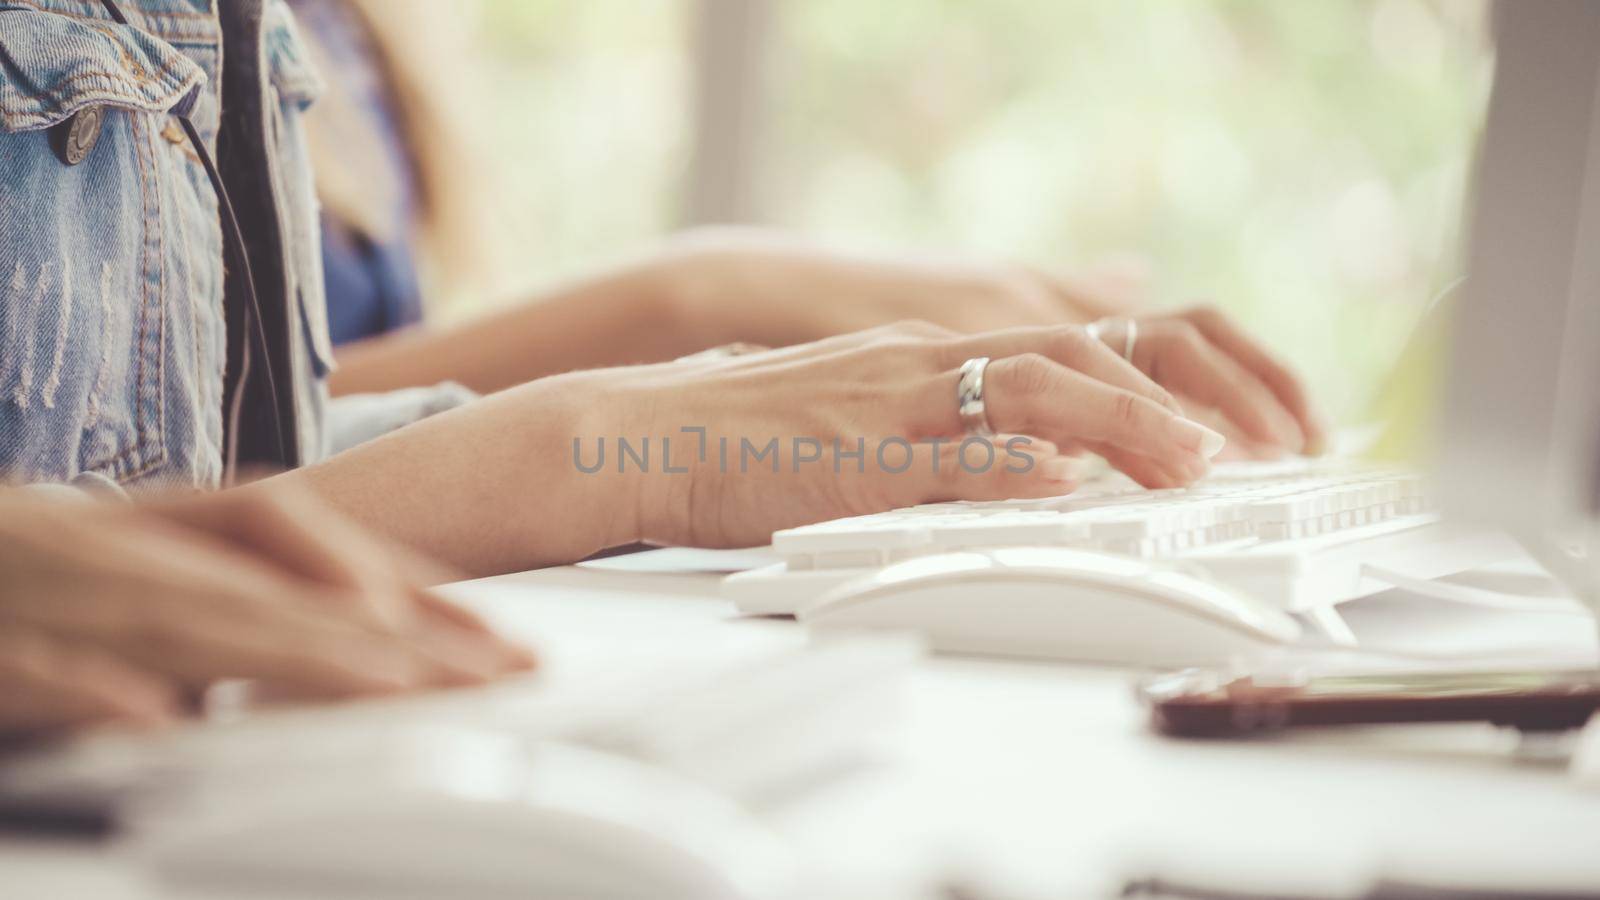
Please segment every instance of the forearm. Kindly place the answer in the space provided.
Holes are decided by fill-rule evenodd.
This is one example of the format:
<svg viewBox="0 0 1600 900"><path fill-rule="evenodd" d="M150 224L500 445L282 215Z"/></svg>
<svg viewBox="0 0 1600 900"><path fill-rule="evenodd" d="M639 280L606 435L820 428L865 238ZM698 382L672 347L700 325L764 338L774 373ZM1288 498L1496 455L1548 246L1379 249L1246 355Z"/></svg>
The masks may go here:
<svg viewBox="0 0 1600 900"><path fill-rule="evenodd" d="M333 506L365 526L479 577L574 561L606 547L637 539L634 488L613 472L582 473L573 463L572 439L587 432L594 398L580 390L583 373L535 381L425 420L338 455L322 463L277 477L303 483Z"/></svg>
<svg viewBox="0 0 1600 900"><path fill-rule="evenodd" d="M1131 295L1138 293L1137 278L1104 267L1068 277L1022 266L922 254L854 253L809 242L776 231L742 227L715 227L687 233L674 244L668 281L681 317L694 323L709 346L738 341L781 347L916 318L966 333L1002 327L1088 322L1106 315L1126 313Z"/></svg>
<svg viewBox="0 0 1600 900"><path fill-rule="evenodd" d="M840 329L819 324L812 297L825 295L854 296L872 285L850 275L851 263L832 264L824 254L796 242L745 229L718 229L690 234L631 264L574 281L521 303L449 328L422 326L341 346L330 388L335 395L385 391L452 380L486 394L554 374L591 368L665 361L734 340L777 345L813 339Z"/></svg>
<svg viewBox="0 0 1600 900"><path fill-rule="evenodd" d="M653 258L568 284L529 301L449 328L421 327L374 338L339 348L339 367L329 383L334 395L381 391L453 380L486 394L552 374L590 368L671 359L706 347L694 323L682 314L672 283L673 267L668 257Z"/></svg>
<svg viewBox="0 0 1600 900"><path fill-rule="evenodd" d="M1127 303L1114 299L1130 289L1105 275L1071 278L1047 277L1022 267L903 256L871 256L842 253L759 228L718 228L689 232L658 252L628 266L580 280L518 306L448 330L417 329L342 348L331 387L336 394L383 390L453 380L487 393L547 375L589 368L663 361L734 341L784 347L907 319L926 319L957 331L975 332L999 326L1048 325L1090 320L1121 310Z"/></svg>
<svg viewBox="0 0 1600 900"><path fill-rule="evenodd" d="M887 324L897 319L938 318L939 307L929 299L955 294L968 296L979 313L1004 276L1002 267L939 260L924 256L849 253L762 228L715 227L687 233L677 243L671 285L684 316L706 321L703 328L714 345L738 341L771 346L786 346Z"/></svg>

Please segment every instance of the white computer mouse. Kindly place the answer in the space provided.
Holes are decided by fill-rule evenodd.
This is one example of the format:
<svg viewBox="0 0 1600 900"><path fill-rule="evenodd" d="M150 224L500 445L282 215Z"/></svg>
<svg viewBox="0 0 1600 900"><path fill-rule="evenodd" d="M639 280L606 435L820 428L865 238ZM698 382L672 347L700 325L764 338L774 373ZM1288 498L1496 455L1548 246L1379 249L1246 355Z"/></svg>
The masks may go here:
<svg viewBox="0 0 1600 900"><path fill-rule="evenodd" d="M1022 547L930 555L893 564L832 589L798 612L798 619L818 629L872 628L906 630L921 634L934 649L952 652L1034 657L1155 667L1225 665L1298 640L1302 629L1294 618L1182 570L1126 557L1055 547Z"/></svg>
<svg viewBox="0 0 1600 900"><path fill-rule="evenodd" d="M231 897L384 898L586 898L694 898L698 900L766 900L790 895L797 868L787 846L725 797L663 771L615 756L559 744L528 745L496 735L435 734L366 764L312 763L291 779L275 772L256 784L234 774L188 791L188 798L139 823L134 841L138 853L171 896L226 900Z"/></svg>

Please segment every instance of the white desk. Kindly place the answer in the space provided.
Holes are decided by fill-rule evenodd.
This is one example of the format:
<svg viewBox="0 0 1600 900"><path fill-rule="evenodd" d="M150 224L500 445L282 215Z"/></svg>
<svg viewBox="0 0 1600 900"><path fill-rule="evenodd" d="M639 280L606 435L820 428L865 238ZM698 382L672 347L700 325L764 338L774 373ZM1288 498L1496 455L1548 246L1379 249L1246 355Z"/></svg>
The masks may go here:
<svg viewBox="0 0 1600 900"><path fill-rule="evenodd" d="M826 869L832 897L928 897L930 884L963 873L989 878L995 897L1079 897L1114 883L1133 859L1157 856L1165 874L1261 868L1280 873L1310 868L1328 879L1358 878L1380 859L1405 870L1512 871L1600 888L1600 793L1574 786L1562 767L1518 761L1508 734L1474 726L1357 731L1251 742L1200 743L1163 740L1149 733L1130 689L1130 674L1110 669L932 658L914 673L905 730L893 762L840 776L763 814ZM543 647L551 690L629 652L702 652L745 639L752 629L800 630L791 623L739 621L716 595L716 577L704 575L638 575L563 568L460 585L453 593ZM158 897L113 854L0 842L0 897Z"/></svg>

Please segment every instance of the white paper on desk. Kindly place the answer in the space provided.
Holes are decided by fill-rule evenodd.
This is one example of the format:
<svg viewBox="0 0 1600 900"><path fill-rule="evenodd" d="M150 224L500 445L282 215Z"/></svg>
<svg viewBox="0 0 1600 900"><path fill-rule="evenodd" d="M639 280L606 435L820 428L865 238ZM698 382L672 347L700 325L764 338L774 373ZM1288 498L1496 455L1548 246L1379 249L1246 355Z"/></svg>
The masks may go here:
<svg viewBox="0 0 1600 900"><path fill-rule="evenodd" d="M767 547L727 550L669 547L580 562L581 567L601 570L657 574L708 573L726 574L754 569L781 562L782 558Z"/></svg>
<svg viewBox="0 0 1600 900"><path fill-rule="evenodd" d="M1565 593L1556 582L1529 561L1515 561L1442 580L1426 595L1400 588L1342 604L1337 608L1362 645L1377 649L1488 664L1510 660L1556 668L1594 665L1600 661L1594 620L1575 605L1563 612L1558 608ZM1486 592L1528 597L1528 609L1494 608L1476 604L1472 595ZM1458 602L1440 597L1449 584L1462 589Z"/></svg>

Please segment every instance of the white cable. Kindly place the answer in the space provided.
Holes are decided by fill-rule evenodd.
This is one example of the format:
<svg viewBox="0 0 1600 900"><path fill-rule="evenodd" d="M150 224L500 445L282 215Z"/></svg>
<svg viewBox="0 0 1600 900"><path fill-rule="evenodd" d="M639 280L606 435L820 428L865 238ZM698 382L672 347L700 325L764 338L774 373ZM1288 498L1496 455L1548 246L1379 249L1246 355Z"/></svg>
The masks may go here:
<svg viewBox="0 0 1600 900"><path fill-rule="evenodd" d="M1379 580L1427 598L1467 606L1505 611L1573 615L1587 617L1591 614L1577 601L1562 598L1542 598L1528 597L1464 585L1418 578L1366 563L1362 568L1363 575Z"/></svg>
<svg viewBox="0 0 1600 900"><path fill-rule="evenodd" d="M1533 598L1451 583L1417 578L1369 564L1362 567L1362 574L1424 597L1465 606L1502 611L1589 616L1588 610L1573 600ZM1547 656L1550 648L1544 644L1522 647L1500 647L1459 652L1432 652L1370 644L1357 640L1354 645L1340 641L1338 633L1334 631L1332 640L1297 643L1293 649L1335 653L1351 657L1423 662L1478 662L1527 658L1532 660Z"/></svg>

